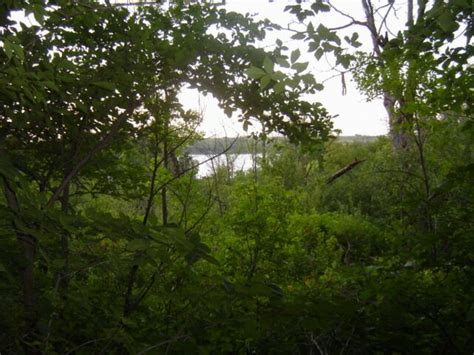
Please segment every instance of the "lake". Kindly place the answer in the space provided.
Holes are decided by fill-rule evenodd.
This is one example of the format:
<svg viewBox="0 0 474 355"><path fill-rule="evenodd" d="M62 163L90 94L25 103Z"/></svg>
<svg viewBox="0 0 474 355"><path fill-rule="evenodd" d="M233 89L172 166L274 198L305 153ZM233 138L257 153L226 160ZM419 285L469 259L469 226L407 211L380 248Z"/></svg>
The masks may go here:
<svg viewBox="0 0 474 355"><path fill-rule="evenodd" d="M247 171L252 169L253 163L253 154L230 154L228 155L222 155L215 158L199 166L198 177L202 177L211 175L218 166L224 166L231 165L234 173L240 171ZM212 157L212 155L196 154L190 155L192 159L201 163L202 162Z"/></svg>

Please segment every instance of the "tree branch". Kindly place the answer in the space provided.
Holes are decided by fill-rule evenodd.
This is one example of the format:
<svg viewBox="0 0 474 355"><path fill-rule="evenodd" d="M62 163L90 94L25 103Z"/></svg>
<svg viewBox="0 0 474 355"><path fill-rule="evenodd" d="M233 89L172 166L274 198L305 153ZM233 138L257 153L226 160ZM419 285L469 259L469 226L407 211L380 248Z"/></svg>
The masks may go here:
<svg viewBox="0 0 474 355"><path fill-rule="evenodd" d="M367 26L371 34L374 52L380 57L381 53L380 47L378 41L378 35L379 37L375 23L373 8L372 3L368 0L360 0L362 1L362 5L366 16Z"/></svg>
<svg viewBox="0 0 474 355"><path fill-rule="evenodd" d="M108 146L119 131L122 125L126 122L128 118L134 110L136 105L133 101L117 120L113 124L110 130L103 139L98 142L72 169L67 176L65 176L61 183L48 201L45 206L47 208L51 208L56 201L57 201L61 194L70 182L91 159L99 152Z"/></svg>
<svg viewBox="0 0 474 355"><path fill-rule="evenodd" d="M365 159L363 160L355 160L351 163L338 171L330 176L326 181L326 184L330 184L335 180L345 174L352 170L354 168L361 163L365 161Z"/></svg>
<svg viewBox="0 0 474 355"><path fill-rule="evenodd" d="M382 28L384 24L385 24L389 14L391 11L395 3L394 1L392 2L391 2L387 11L382 19L382 20L379 26L378 33L381 33Z"/></svg>
<svg viewBox="0 0 474 355"><path fill-rule="evenodd" d="M197 164L195 164L188 168L184 170L159 186L156 190L154 194L156 197L156 195L160 190L176 180L187 173L188 172L216 158L226 153L232 148L236 141L237 141L238 137L236 137L230 145L225 149L221 152Z"/></svg>
<svg viewBox="0 0 474 355"><path fill-rule="evenodd" d="M356 20L355 18L344 12L335 7L330 1L327 1L328 5L336 12L345 17L351 20L351 24L355 24L363 26L368 27L368 23L366 22ZM344 28L349 27L349 25L344 25L346 26L341 27L341 29ZM333 28L336 29L340 29L338 28Z"/></svg>
<svg viewBox="0 0 474 355"><path fill-rule="evenodd" d="M367 27L367 23L366 22L356 21L358 20L354 20L349 23L345 25L342 25L337 27L327 28L331 31L334 31L344 29L354 25L358 25L362 26Z"/></svg>

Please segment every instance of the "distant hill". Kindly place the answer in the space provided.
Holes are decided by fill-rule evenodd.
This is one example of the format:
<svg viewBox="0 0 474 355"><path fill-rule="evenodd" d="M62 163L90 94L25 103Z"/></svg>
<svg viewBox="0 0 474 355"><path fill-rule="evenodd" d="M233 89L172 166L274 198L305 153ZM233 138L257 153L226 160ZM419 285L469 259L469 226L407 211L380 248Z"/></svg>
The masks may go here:
<svg viewBox="0 0 474 355"><path fill-rule="evenodd" d="M356 135L354 136L341 136L337 137L337 141L339 141L343 143L362 142L364 142L365 143L374 141L380 137L382 136L372 136L360 135Z"/></svg>
<svg viewBox="0 0 474 355"><path fill-rule="evenodd" d="M206 138L191 145L186 148L186 152L191 155L208 154L218 154L230 146L232 147L228 151L229 154L247 154L257 152L261 152L262 148L262 143L257 141L252 137L226 137L224 138ZM353 136L341 136L337 137L337 141L344 143L360 142L367 143L375 140L380 136L374 136L357 135ZM284 143L288 140L284 137L272 137L270 140L270 144L280 143Z"/></svg>

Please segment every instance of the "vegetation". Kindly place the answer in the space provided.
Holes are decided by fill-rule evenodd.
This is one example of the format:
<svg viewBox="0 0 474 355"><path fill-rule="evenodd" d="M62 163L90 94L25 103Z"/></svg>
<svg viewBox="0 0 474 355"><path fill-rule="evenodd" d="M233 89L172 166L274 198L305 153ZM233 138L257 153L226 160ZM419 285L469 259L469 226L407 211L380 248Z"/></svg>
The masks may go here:
<svg viewBox="0 0 474 355"><path fill-rule="evenodd" d="M279 39L273 50L259 48L258 42L278 26L208 4L169 3L165 6L144 6L133 9L96 2L10 0L0 3L0 187L0 353L5 354L192 354L251 353L316 354L351 353L374 354L472 353L474 346L474 171L472 91L472 4L465 0L408 2L408 25L393 38L379 38L382 27L374 23L376 11L392 11L396 1L388 1L378 10L370 0L362 0L366 16L363 26L371 31L375 54L358 52L358 34L345 38L349 48L343 48L339 30L311 24L320 12L341 11L328 1L319 0L288 6L287 11L305 26L292 36L306 44L319 60L325 54L354 75L359 87L369 98L383 96L390 119L390 136L367 141L341 142L334 138L330 114L318 103L306 102L307 95L323 89L300 60L300 49L290 52ZM260 136L266 151L249 172L234 173L226 166L218 166L210 176L197 178L197 165L186 155L186 147L201 138L196 132L200 115L183 109L176 96L185 85L215 96L227 115L238 114L245 128L256 118L264 128ZM266 145L272 131L288 137ZM13 20L20 10L31 22Z"/></svg>

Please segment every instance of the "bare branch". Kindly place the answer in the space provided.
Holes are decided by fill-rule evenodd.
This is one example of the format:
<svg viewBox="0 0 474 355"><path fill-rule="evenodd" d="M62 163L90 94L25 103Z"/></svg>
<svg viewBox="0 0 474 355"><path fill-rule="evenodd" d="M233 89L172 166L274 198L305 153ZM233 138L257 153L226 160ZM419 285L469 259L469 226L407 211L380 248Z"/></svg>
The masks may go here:
<svg viewBox="0 0 474 355"><path fill-rule="evenodd" d="M356 21L351 21L351 22L345 25L340 26L336 27L328 28L330 31L334 31L344 29L354 25L358 25L362 26L367 27L367 23L366 22Z"/></svg>
<svg viewBox="0 0 474 355"><path fill-rule="evenodd" d="M187 173L187 172L191 171L200 166L208 162L213 160L218 157L226 153L232 148L236 141L237 141L238 137L236 137L230 145L225 149L221 152L203 161L193 165L190 167L184 170L172 178L165 182L161 185L155 190L155 195L163 188L165 187Z"/></svg>
<svg viewBox="0 0 474 355"><path fill-rule="evenodd" d="M389 14L393 8L395 2L393 0L389 5L389 7L387 11L382 19L381 23L380 24L378 29L378 33L381 33L381 30L383 26L386 22Z"/></svg>
<svg viewBox="0 0 474 355"><path fill-rule="evenodd" d="M352 16L342 11L337 8L329 1L327 1L327 4L336 12L345 17L350 19L352 24L355 24L365 26L367 27L367 22L359 21L357 20ZM349 27L347 26L346 26L342 28ZM337 29L336 27L335 29Z"/></svg>

